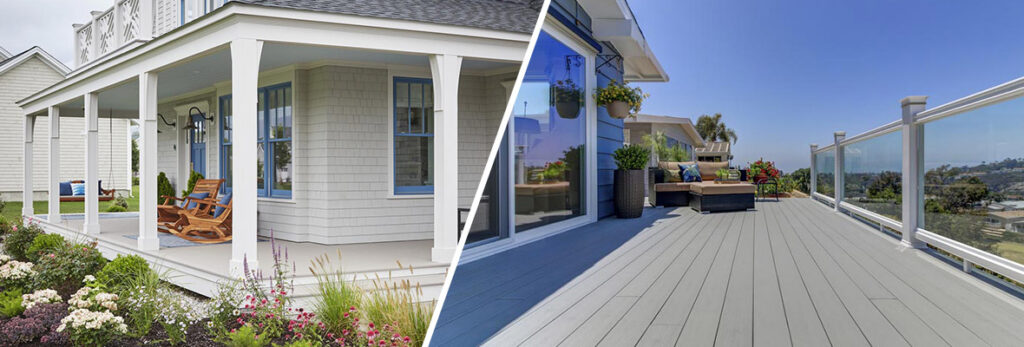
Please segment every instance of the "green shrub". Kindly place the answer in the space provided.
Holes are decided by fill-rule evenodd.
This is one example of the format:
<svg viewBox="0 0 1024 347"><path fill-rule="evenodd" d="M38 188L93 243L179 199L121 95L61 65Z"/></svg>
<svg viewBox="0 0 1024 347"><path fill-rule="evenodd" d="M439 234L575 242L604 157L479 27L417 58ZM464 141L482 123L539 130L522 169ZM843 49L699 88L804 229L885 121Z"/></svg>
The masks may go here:
<svg viewBox="0 0 1024 347"><path fill-rule="evenodd" d="M140 181L139 177L132 177L132 183L135 187L136 186L140 185Z"/></svg>
<svg viewBox="0 0 1024 347"><path fill-rule="evenodd" d="M64 237L58 234L41 234L34 238L26 253L26 256L30 262L37 263L42 253L51 253L65 246L67 242Z"/></svg>
<svg viewBox="0 0 1024 347"><path fill-rule="evenodd" d="M6 216L0 215L0 240L8 235L12 232L12 227L15 223L10 222Z"/></svg>
<svg viewBox="0 0 1024 347"><path fill-rule="evenodd" d="M218 341L228 347L259 347L268 345L269 339L265 337L261 338L256 335L256 329L250 324L246 324L233 331L228 333L226 337Z"/></svg>
<svg viewBox="0 0 1024 347"><path fill-rule="evenodd" d="M104 211L110 213L114 213L127 212L127 208L117 205L111 205Z"/></svg>
<svg viewBox="0 0 1024 347"><path fill-rule="evenodd" d="M34 288L48 288L56 290L63 297L67 297L81 287L84 276L95 274L103 268L106 262L94 244L71 244L51 254L41 257L36 265L37 275L34 282Z"/></svg>
<svg viewBox="0 0 1024 347"><path fill-rule="evenodd" d="M198 180L204 179L203 175L195 171L191 171L189 179L187 185L187 189L182 191L182 198L192 193L195 185Z"/></svg>
<svg viewBox="0 0 1024 347"><path fill-rule="evenodd" d="M16 223L11 225L11 231L4 241L4 252L16 260L21 261L28 261L27 252L34 239L38 236L43 234L42 229L36 225L29 225L27 226Z"/></svg>
<svg viewBox="0 0 1024 347"><path fill-rule="evenodd" d="M172 185L164 172L160 172L157 178L158 200L158 204L162 203L166 200L162 196L174 196L175 193Z"/></svg>
<svg viewBox="0 0 1024 347"><path fill-rule="evenodd" d="M8 318L15 317L21 314L25 309L22 304L22 291L16 289L14 290L10 290L0 293L0 317Z"/></svg>
<svg viewBox="0 0 1024 347"><path fill-rule="evenodd" d="M613 156L619 170L642 170L647 166L650 156L650 150L642 145L632 144L618 149L614 151Z"/></svg>
<svg viewBox="0 0 1024 347"><path fill-rule="evenodd" d="M0 212L1 214L4 210L6 206L6 201L1 198L0 199Z"/></svg>
<svg viewBox="0 0 1024 347"><path fill-rule="evenodd" d="M121 294L127 290L133 288L133 285L153 273L145 259L137 255L118 255L116 258L106 264L96 275L97 281L105 285L116 293Z"/></svg>
<svg viewBox="0 0 1024 347"><path fill-rule="evenodd" d="M114 199L111 204L113 206L119 206L127 210L129 207L128 199L122 194L118 194Z"/></svg>

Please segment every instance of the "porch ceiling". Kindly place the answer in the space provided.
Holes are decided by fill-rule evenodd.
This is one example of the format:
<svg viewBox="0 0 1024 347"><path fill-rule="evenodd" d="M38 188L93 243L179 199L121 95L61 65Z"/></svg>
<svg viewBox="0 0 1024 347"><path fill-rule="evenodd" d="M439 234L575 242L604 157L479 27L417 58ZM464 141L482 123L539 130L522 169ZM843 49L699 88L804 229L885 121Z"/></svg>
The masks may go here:
<svg viewBox="0 0 1024 347"><path fill-rule="evenodd" d="M429 69L429 58L424 55L405 54L377 51L268 42L264 46L261 57L260 66L261 73L293 65L304 66L320 63L342 62L351 64L382 67L393 66L412 67ZM158 98L162 100L212 87L217 83L229 81L231 77L231 64L230 49L225 47L207 54L173 65L160 71L158 83ZM100 118L136 118L139 99L138 78L102 90L99 95ZM490 61L466 59L463 63L463 73L480 74L512 68L518 64ZM62 117L83 117L84 98L75 98L60 105Z"/></svg>

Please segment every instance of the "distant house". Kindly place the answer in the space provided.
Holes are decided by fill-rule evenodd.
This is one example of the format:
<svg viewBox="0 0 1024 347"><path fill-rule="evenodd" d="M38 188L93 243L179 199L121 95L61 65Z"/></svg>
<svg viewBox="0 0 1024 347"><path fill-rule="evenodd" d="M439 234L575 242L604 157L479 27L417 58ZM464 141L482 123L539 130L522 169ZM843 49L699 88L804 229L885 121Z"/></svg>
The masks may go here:
<svg viewBox="0 0 1024 347"><path fill-rule="evenodd" d="M730 142L708 142L704 147L695 149L698 161L719 162L729 161L732 159Z"/></svg>
<svg viewBox="0 0 1024 347"><path fill-rule="evenodd" d="M623 136L625 145L643 143L644 136L659 132L663 133L666 137L668 146L671 147L679 144L693 159L694 149L705 146L705 142L697 131L692 121L688 118L656 115L639 114L634 118L627 118L624 122Z"/></svg>
<svg viewBox="0 0 1024 347"><path fill-rule="evenodd" d="M22 201L24 151L20 150L24 144L22 137L24 114L16 102L64 79L70 69L40 47L34 47L17 54L12 54L0 46L0 149L0 162L5 163L0 169L0 197L7 201ZM128 119L107 119L99 125L99 151L98 172L103 188L130 192L131 180L131 160ZM85 168L84 147L79 143L69 141L61 144L60 149L61 166L59 181L83 179ZM34 168L32 194L34 200L45 200L47 196L47 180L48 150L46 146L35 146L33 150L32 161ZM84 128L84 118L67 118L59 127L65 134L79 134ZM35 120L34 137L42 139L47 138L48 118L40 117Z"/></svg>
<svg viewBox="0 0 1024 347"><path fill-rule="evenodd" d="M986 222L991 227L1005 230L1011 232L1024 233L1024 210L1011 210L1007 211L999 211L989 212L986 218Z"/></svg>

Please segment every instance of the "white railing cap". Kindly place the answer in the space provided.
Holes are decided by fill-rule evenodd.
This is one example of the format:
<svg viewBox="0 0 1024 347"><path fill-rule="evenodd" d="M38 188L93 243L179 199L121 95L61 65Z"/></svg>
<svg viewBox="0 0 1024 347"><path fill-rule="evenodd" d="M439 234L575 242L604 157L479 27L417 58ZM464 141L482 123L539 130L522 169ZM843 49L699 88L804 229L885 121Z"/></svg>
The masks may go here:
<svg viewBox="0 0 1024 347"><path fill-rule="evenodd" d="M908 96L900 100L901 106L915 105L918 104L926 104L926 103L928 96L923 96L920 95L916 96Z"/></svg>

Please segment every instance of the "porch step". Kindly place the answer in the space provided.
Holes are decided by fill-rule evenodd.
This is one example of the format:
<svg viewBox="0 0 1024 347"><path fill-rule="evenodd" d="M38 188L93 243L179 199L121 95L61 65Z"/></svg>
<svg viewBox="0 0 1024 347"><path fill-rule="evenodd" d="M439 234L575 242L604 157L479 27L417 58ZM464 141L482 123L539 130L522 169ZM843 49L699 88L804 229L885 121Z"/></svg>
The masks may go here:
<svg viewBox="0 0 1024 347"><path fill-rule="evenodd" d="M355 274L355 280L346 282L367 290L374 290L383 286L403 288L411 288L417 292L422 302L428 302L440 295L446 276L446 270L420 274L410 274L406 270L404 275L392 273L391 277L377 278L377 274ZM310 307L318 292L318 285L314 276L305 276L296 279L292 297L296 305L303 307Z"/></svg>

